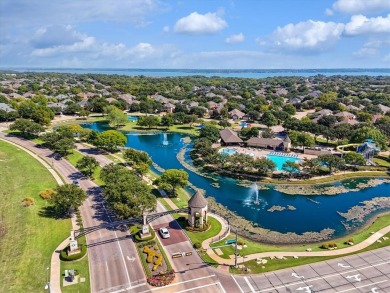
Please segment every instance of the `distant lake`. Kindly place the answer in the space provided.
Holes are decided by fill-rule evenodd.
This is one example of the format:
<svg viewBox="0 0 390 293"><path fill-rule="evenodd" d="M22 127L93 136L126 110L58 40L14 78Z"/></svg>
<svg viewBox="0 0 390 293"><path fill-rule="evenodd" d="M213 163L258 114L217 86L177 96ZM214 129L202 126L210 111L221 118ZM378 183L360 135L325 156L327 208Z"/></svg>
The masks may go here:
<svg viewBox="0 0 390 293"><path fill-rule="evenodd" d="M376 69L244 69L240 70L228 69L215 69L211 70L203 69L120 69L98 68L0 68L1 69L7 69L19 72L52 72L78 74L100 74L137 76L160 77L194 76L217 77L253 78L261 78L281 76L299 76L306 77L318 75L330 76L335 75L354 75L383 76L390 76L390 68Z"/></svg>
<svg viewBox="0 0 390 293"><path fill-rule="evenodd" d="M384 184L354 192L349 192L336 195L288 195L275 190L271 185L269 190L259 190L259 199L260 205L254 205L255 195L249 188L237 185L236 180L225 177L215 176L216 181L206 178L186 169L178 160L176 155L185 146L187 150L185 157L187 163L192 164L189 154L193 144L185 144L181 139L189 135L174 133L159 133L125 133L128 140L126 146L147 152L157 165L165 169L183 169L189 173L189 181L198 188L205 190L207 196L213 196L220 203L244 218L255 223L264 228L285 233L294 232L299 234L309 231L320 231L326 228L336 229L335 236L340 236L347 233L343 223L343 219L336 211L344 212L363 201L378 197L389 196L389 184ZM367 182L369 179L356 179L330 184L344 186L348 188L353 188L360 182ZM83 127L102 131L109 129L105 123L82 124ZM296 210L285 210L281 212L268 212L267 210L275 205L286 207L289 205L294 206ZM219 188L212 186L213 182L219 184ZM168 143L163 145L165 135ZM358 228L354 223L347 223ZM159 173L156 169L152 168L154 172Z"/></svg>

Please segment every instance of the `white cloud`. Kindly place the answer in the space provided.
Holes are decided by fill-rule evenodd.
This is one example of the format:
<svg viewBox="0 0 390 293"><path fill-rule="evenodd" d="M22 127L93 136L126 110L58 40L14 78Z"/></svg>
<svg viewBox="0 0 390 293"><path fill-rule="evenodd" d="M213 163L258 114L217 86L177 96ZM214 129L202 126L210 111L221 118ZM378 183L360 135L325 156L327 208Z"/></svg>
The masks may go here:
<svg viewBox="0 0 390 293"><path fill-rule="evenodd" d="M174 30L176 33L191 34L213 34L218 32L227 27L227 22L216 14L218 13L211 13L211 12L204 14L199 14L198 12L194 12L189 15L178 20L174 26Z"/></svg>
<svg viewBox="0 0 390 293"><path fill-rule="evenodd" d="M390 14L385 17L380 17L382 16L377 17L369 18L363 15L356 15L352 16L350 22L345 25L345 29L344 34L352 36L364 34L381 33L390 33Z"/></svg>
<svg viewBox="0 0 390 293"><path fill-rule="evenodd" d="M332 10L328 8L325 10L325 14L328 16L330 16L334 15L334 14L333 10Z"/></svg>
<svg viewBox="0 0 390 293"><path fill-rule="evenodd" d="M232 35L225 39L225 42L229 44L241 43L242 42L245 40L245 37L243 33L239 33L239 34Z"/></svg>
<svg viewBox="0 0 390 293"><path fill-rule="evenodd" d="M316 21L310 20L305 22L300 22L296 24L289 24L283 27L278 27L271 35L271 36L265 39L258 39L258 43L270 50L283 51L310 52L314 53L317 52L325 51L333 46L341 36L344 28L344 24L340 23Z"/></svg>
<svg viewBox="0 0 390 293"><path fill-rule="evenodd" d="M168 26L164 26L163 28L163 32L169 32L170 31L170 27Z"/></svg>
<svg viewBox="0 0 390 293"><path fill-rule="evenodd" d="M384 12L390 10L390 0L337 0L332 6L333 9L342 12L351 14L364 13L377 13Z"/></svg>
<svg viewBox="0 0 390 293"><path fill-rule="evenodd" d="M386 38L378 38L376 37L364 43L362 47L357 51L353 52L353 56L361 58L368 58L379 57L383 52L383 48L390 48L390 37Z"/></svg>

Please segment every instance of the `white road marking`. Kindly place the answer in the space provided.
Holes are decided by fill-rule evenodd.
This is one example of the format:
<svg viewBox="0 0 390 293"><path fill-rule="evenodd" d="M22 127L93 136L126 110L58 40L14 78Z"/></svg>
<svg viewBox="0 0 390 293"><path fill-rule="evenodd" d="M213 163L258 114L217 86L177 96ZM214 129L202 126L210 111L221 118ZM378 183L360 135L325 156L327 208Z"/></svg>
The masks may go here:
<svg viewBox="0 0 390 293"><path fill-rule="evenodd" d="M118 293L126 291L124 290L126 289L122 289L118 290L110 292L111 293Z"/></svg>
<svg viewBox="0 0 390 293"><path fill-rule="evenodd" d="M337 265L342 268L351 268L351 266L342 264L343 263L338 263Z"/></svg>
<svg viewBox="0 0 390 293"><path fill-rule="evenodd" d="M357 271L364 270L371 268L380 266L385 264L389 264L390 262L390 261L385 261L387 262L376 263L378 264L371 265L364 267L350 270L342 272L324 276L308 279L305 281L306 283L311 282L318 280L325 279L337 276L340 276L344 274L352 273ZM265 292L276 289L285 288L290 287L288 286L293 286L301 284L305 284L304 283L303 281L297 281L297 282L286 284L288 285L282 285L274 287L273 287L259 291L257 292Z"/></svg>
<svg viewBox="0 0 390 293"><path fill-rule="evenodd" d="M152 291L159 290L169 287L178 285L186 283L195 281L203 279L210 278L216 276L215 274L207 276L206 276L193 279L180 282L175 283L162 287L157 287L150 290ZM146 292L150 292L148 291L143 291Z"/></svg>
<svg viewBox="0 0 390 293"><path fill-rule="evenodd" d="M305 290L305 293L311 293L312 292L310 288L314 286L311 285L309 286L296 288L298 289L295 290L300 291Z"/></svg>
<svg viewBox="0 0 390 293"><path fill-rule="evenodd" d="M125 260L125 258L120 244L118 238L116 231L115 229L114 232L117 241L116 241L119 247L122 258L123 264L124 264L129 285L131 286L131 281L129 275L129 274ZM102 202L102 205L108 217L110 222L112 222L111 218L107 210L106 209L105 205Z"/></svg>
<svg viewBox="0 0 390 293"><path fill-rule="evenodd" d="M356 287L349 289L348 289L341 291L336 292L338 293L346 292L362 288L367 287L378 284L383 283L389 281L387 280L381 280L383 281L379 281L374 283L369 284ZM374 292L376 291L372 291L377 288L374 288L370 291Z"/></svg>
<svg viewBox="0 0 390 293"><path fill-rule="evenodd" d="M353 279L359 282L361 281L361 279L360 274L355 274L357 275L346 276L347 279Z"/></svg>
<svg viewBox="0 0 390 293"><path fill-rule="evenodd" d="M233 279L238 287L241 293L245 293L244 292L239 284L235 278L234 275L231 275Z"/></svg>
<svg viewBox="0 0 390 293"><path fill-rule="evenodd" d="M255 292L255 290L248 280L247 276L246 278L245 276L244 279L249 287L251 291L251 292Z"/></svg>
<svg viewBox="0 0 390 293"><path fill-rule="evenodd" d="M107 272L109 272L109 270L107 262L105 262Z"/></svg>
<svg viewBox="0 0 390 293"><path fill-rule="evenodd" d="M198 289L199 289L207 287L214 285L217 285L221 282L217 282L209 284L196 287L188 289L186 289L181 291L175 292L177 293L181 293L191 291Z"/></svg>
<svg viewBox="0 0 390 293"><path fill-rule="evenodd" d="M216 283L218 284L221 289L222 292L225 293L226 293L225 289L224 288L221 283L221 282Z"/></svg>
<svg viewBox="0 0 390 293"><path fill-rule="evenodd" d="M374 287L376 288L372 288L371 291L373 293L378 293L378 290L377 292L378 288Z"/></svg>
<svg viewBox="0 0 390 293"><path fill-rule="evenodd" d="M127 258L130 262L134 262L135 261L135 257L133 256L131 257L127 256Z"/></svg>
<svg viewBox="0 0 390 293"><path fill-rule="evenodd" d="M301 276L295 273L292 273L291 276L292 276L299 279L304 279L304 276Z"/></svg>

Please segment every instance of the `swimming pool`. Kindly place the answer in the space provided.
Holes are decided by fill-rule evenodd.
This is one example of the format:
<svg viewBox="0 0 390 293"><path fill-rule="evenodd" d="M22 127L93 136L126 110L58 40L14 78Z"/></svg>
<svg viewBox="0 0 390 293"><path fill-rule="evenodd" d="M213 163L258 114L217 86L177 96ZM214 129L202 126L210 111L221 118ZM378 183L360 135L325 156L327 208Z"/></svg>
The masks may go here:
<svg viewBox="0 0 390 293"><path fill-rule="evenodd" d="M127 116L127 119L132 122L137 122L138 121L138 117L134 116Z"/></svg>
<svg viewBox="0 0 390 293"><path fill-rule="evenodd" d="M298 162L297 163L301 161L300 159L296 158L287 157L275 155L266 155L267 158L273 161L276 165L276 166L275 170L280 171L282 171L283 164L287 161L296 162Z"/></svg>
<svg viewBox="0 0 390 293"><path fill-rule="evenodd" d="M236 153L237 153L237 151L233 149L224 149L219 153L227 155L232 155Z"/></svg>

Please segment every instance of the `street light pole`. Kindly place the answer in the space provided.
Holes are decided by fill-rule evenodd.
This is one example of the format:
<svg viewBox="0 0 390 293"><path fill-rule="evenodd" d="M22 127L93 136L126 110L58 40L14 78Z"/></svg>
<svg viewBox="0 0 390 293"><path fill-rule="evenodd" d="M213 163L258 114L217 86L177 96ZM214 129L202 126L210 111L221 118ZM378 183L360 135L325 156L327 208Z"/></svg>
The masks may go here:
<svg viewBox="0 0 390 293"><path fill-rule="evenodd" d="M237 229L236 227L236 231L235 244L235 268L237 268L237 257L238 259L237 250L237 237L238 239L237 234Z"/></svg>

